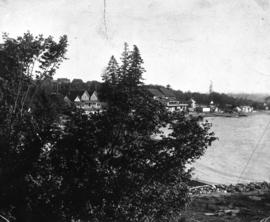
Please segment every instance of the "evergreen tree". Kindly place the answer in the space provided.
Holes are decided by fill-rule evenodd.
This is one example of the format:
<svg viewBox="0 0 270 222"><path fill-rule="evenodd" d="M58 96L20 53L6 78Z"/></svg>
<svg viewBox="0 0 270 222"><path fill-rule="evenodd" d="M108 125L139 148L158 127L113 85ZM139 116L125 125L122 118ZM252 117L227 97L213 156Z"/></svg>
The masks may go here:
<svg viewBox="0 0 270 222"><path fill-rule="evenodd" d="M141 57L138 47L135 44L131 53L130 58L130 64L129 69L127 74L128 78L128 82L129 86L140 86L142 83L142 75L145 71L145 70L142 65L143 65L143 60Z"/></svg>
<svg viewBox="0 0 270 222"><path fill-rule="evenodd" d="M121 61L122 63L120 67L120 79L123 84L124 82L125 84L126 80L128 74L130 63L130 56L131 52L129 51L129 47L127 43L124 43L124 50L121 57Z"/></svg>
<svg viewBox="0 0 270 222"><path fill-rule="evenodd" d="M179 215L188 199L188 182L191 176L190 171L186 169L186 164L191 163L202 155L207 147L214 139L213 134L209 132L209 123L199 123L198 119L188 118L181 114L169 114L163 105L151 97L143 87L142 76L144 71L139 51L136 46L131 53L127 49L126 43L119 73L122 78L114 88L109 80L103 86L103 90L110 93L107 98L108 106L106 111L87 117L75 114L72 115L63 135L57 139L52 152L54 170L58 177L62 178L61 189L65 191L65 214L80 219L95 221L125 221L129 222L152 221L167 221L175 215ZM169 136L163 136L162 127L167 127L170 132ZM110 96L112 89L115 89L114 96Z"/></svg>
<svg viewBox="0 0 270 222"><path fill-rule="evenodd" d="M105 70L103 75L102 76L103 81L106 83L108 83L114 85L118 84L119 80L119 66L114 56L111 56L110 60L106 69Z"/></svg>

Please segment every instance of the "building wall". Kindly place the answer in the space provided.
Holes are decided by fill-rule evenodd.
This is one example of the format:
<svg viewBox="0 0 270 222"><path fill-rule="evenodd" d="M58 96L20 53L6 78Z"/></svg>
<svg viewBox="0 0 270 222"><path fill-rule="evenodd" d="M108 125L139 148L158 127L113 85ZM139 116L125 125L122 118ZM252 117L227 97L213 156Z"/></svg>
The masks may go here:
<svg viewBox="0 0 270 222"><path fill-rule="evenodd" d="M79 96L77 96L74 101L75 102L80 102L80 100Z"/></svg>
<svg viewBox="0 0 270 222"><path fill-rule="evenodd" d="M89 101L90 99L90 97L87 91L85 91L81 97L81 100L84 101Z"/></svg>
<svg viewBox="0 0 270 222"><path fill-rule="evenodd" d="M91 101L97 101L98 99L96 92L94 91L90 98Z"/></svg>
<svg viewBox="0 0 270 222"><path fill-rule="evenodd" d="M210 112L211 111L210 107L203 107L202 110L202 112Z"/></svg>

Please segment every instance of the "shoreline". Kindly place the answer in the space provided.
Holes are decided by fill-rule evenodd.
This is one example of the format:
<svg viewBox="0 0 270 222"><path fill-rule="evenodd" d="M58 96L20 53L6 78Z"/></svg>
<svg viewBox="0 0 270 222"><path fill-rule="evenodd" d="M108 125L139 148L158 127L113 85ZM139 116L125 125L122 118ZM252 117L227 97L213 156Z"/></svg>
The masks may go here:
<svg viewBox="0 0 270 222"><path fill-rule="evenodd" d="M211 117L215 117L232 118L236 118L247 117L260 114L266 114L270 115L270 110L258 110L260 111L256 111L245 113L242 112L238 113L220 113L216 112L210 113L197 113L195 112L189 113L187 114L193 117Z"/></svg>
<svg viewBox="0 0 270 222"><path fill-rule="evenodd" d="M224 184L204 184L197 186L190 187L189 192L192 196L201 195L207 195L215 193L224 194L242 193L259 192L264 192L268 190L270 190L270 183L265 181L261 182L257 182L243 183L232 184L228 185Z"/></svg>

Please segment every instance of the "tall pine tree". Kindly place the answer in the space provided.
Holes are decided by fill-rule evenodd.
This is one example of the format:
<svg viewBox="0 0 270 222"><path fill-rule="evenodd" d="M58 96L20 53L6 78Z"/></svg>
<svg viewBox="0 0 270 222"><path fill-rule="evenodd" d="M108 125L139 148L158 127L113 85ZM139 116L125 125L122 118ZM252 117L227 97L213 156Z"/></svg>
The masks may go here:
<svg viewBox="0 0 270 222"><path fill-rule="evenodd" d="M130 59L130 64L129 69L127 74L128 76L130 86L138 86L142 85L142 75L145 71L145 70L142 65L143 64L143 60L141 57L138 47L135 44L133 47L133 51L131 52Z"/></svg>
<svg viewBox="0 0 270 222"><path fill-rule="evenodd" d="M181 113L169 114L162 103L152 98L143 86L142 77L144 70L142 66L143 61L136 45L130 52L126 43L119 72L121 77L116 86L112 85L107 77L107 82L103 84L107 97L108 106L105 111L88 117L72 112L69 121L62 134L58 136L52 150L54 172L62 179L61 188L63 192L65 211L72 219L82 219L93 221L109 221L113 222L122 221L132 222L153 221L172 221L168 219L178 215L188 199L188 188L187 183L190 178L190 172L185 166L201 156L214 139L212 134L208 132L209 124L199 123L197 119L187 118ZM167 137L162 131L163 127L168 127L171 132ZM111 70L111 65L115 63L110 60L107 70Z"/></svg>
<svg viewBox="0 0 270 222"><path fill-rule="evenodd" d="M120 75L121 83L125 83L127 77L130 64L130 56L131 52L129 51L129 47L127 43L124 43L124 50L121 57L121 61L122 63L120 67Z"/></svg>
<svg viewBox="0 0 270 222"><path fill-rule="evenodd" d="M115 85L119 82L119 66L114 56L111 56L110 60L106 69L103 75L102 76L103 81L110 84Z"/></svg>

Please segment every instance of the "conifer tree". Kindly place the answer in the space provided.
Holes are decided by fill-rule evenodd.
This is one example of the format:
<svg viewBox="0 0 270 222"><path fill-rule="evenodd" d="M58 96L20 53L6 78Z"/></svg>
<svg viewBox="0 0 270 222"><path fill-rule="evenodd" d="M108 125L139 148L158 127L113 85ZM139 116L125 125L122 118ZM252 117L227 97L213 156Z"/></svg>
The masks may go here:
<svg viewBox="0 0 270 222"><path fill-rule="evenodd" d="M142 75L145 71L145 70L142 65L143 64L143 60L141 57L138 47L135 44L133 47L133 51L131 52L130 59L130 66L128 71L129 83L132 86L138 86L142 84Z"/></svg>
<svg viewBox="0 0 270 222"><path fill-rule="evenodd" d="M129 51L129 47L127 43L124 43L124 50L121 57L121 61L122 63L120 67L120 78L122 83L125 83L126 81L127 75L129 70L130 62L130 56L131 52Z"/></svg>
<svg viewBox="0 0 270 222"><path fill-rule="evenodd" d="M120 69L120 79L123 86L128 88L130 89L142 85L142 79L143 81L142 74L146 71L143 67L143 60L141 57L138 47L134 44L133 49L131 52L128 48L128 44L126 42L124 45L124 51L123 51L121 59L122 63Z"/></svg>
<svg viewBox="0 0 270 222"><path fill-rule="evenodd" d="M153 99L144 88L142 80L143 62L138 49L135 45L131 53L125 44L120 71L120 82L114 87L108 82L104 86L107 93L108 108L103 112L88 117L77 115L72 116L63 134L57 139L52 152L54 170L63 181L60 189L65 191L65 211L76 219L84 219L92 221L109 221L113 222L122 221L132 222L153 221L168 221L174 216L180 214L188 199L188 182L191 175L186 166L201 156L214 139L213 134L209 132L209 124L199 123L198 119L188 118L181 113L171 114L167 112L163 104ZM166 126L171 133L167 136L163 135L162 128ZM115 89L114 96L110 96L112 89ZM156 139L158 134L161 139ZM86 205L88 210L84 211Z"/></svg>
<svg viewBox="0 0 270 222"><path fill-rule="evenodd" d="M110 60L106 69L103 75L102 74L102 78L105 83L109 83L113 85L116 85L119 81L119 66L114 56L111 56Z"/></svg>
<svg viewBox="0 0 270 222"><path fill-rule="evenodd" d="M38 204L49 203L43 205L47 208L42 208L42 213L47 216L59 215L60 219L45 219L45 221L65 221L80 220L101 222L106 221L116 222L168 221L175 215L179 215L188 198L188 188L187 183L190 178L190 172L186 168L186 164L191 163L202 155L207 147L214 140L213 134L209 133L209 124L198 123L197 119L187 118L182 113L172 114L168 113L163 105L149 96L142 83L143 63L137 46L130 52L126 43L122 59L122 64L119 71L121 77L114 87L109 80L104 86L108 94L113 88L114 96L107 96L108 108L102 112L87 116L81 114L80 110L69 112L69 118L62 132L52 135L47 144L50 144L50 149L46 156L49 167L43 167L49 169L49 173L45 173L49 178L44 177L45 189L36 190L35 183L33 189L37 194ZM168 127L171 132L168 136L162 135L162 127ZM115 66L112 58L108 69ZM40 179L39 174L31 176L35 179ZM40 217L33 221L41 221ZM37 163L37 167L44 166ZM160 140L155 136L160 135Z"/></svg>

